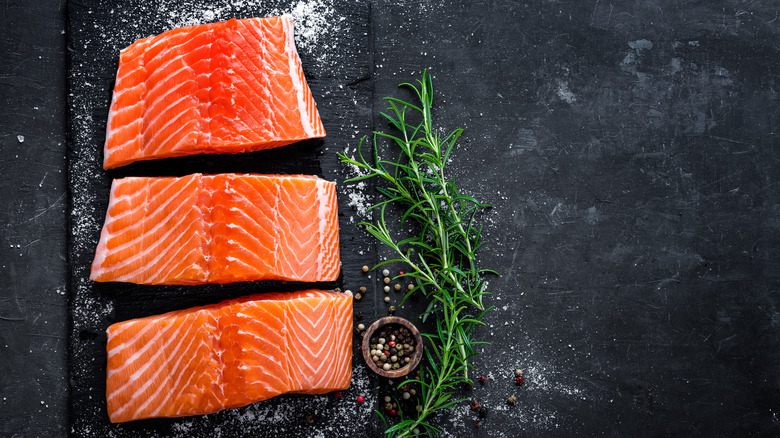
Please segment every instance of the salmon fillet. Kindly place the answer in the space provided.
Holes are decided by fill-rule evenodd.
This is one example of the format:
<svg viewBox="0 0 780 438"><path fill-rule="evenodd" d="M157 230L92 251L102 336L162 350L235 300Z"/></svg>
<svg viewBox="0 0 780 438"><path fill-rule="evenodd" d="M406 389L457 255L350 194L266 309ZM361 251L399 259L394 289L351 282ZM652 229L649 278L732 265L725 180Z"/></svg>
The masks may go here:
<svg viewBox="0 0 780 438"><path fill-rule="evenodd" d="M194 174L182 177L130 177L113 180L105 221L92 265L90 279L101 282L117 281L144 284L197 284L263 280L332 281L337 279L340 269L338 225L335 183L314 176L292 175L218 174L214 175Z"/></svg>
<svg viewBox="0 0 780 438"><path fill-rule="evenodd" d="M351 380L352 340L352 294L314 290L296 292L261 294L224 302L219 304L188 309L113 324L107 330L107 407L110 420L115 423L153 417L173 417L212 413L223 409L243 406L286 393L319 394L348 388Z"/></svg>
<svg viewBox="0 0 780 438"><path fill-rule="evenodd" d="M292 16L287 15L279 17L252 18L178 28L139 40L121 51L118 70L109 113L104 151L104 169L115 168L135 161L207 153L234 153L259 150L281 146L305 139L324 137L325 131L310 90L304 76L294 42Z"/></svg>

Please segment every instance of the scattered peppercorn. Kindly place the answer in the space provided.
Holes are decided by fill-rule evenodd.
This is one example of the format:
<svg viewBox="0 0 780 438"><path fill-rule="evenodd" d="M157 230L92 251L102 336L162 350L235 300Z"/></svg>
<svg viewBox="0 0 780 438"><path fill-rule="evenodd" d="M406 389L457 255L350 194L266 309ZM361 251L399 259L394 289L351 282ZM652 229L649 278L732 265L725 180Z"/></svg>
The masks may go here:
<svg viewBox="0 0 780 438"><path fill-rule="evenodd" d="M389 396L385 396L384 399L385 403L390 403L392 400L393 399Z"/></svg>
<svg viewBox="0 0 780 438"><path fill-rule="evenodd" d="M483 384L485 383L487 379L486 376L482 375L481 374L478 378L478 381Z"/></svg>
<svg viewBox="0 0 780 438"><path fill-rule="evenodd" d="M390 273L388 269L384 269L382 272L382 275L386 277L387 277L391 274Z"/></svg>
<svg viewBox="0 0 780 438"><path fill-rule="evenodd" d="M359 289L359 290L361 293L365 293L367 290L368 289L364 286L361 286Z"/></svg>
<svg viewBox="0 0 780 438"><path fill-rule="evenodd" d="M362 272L366 273L367 272L369 271L369 267L364 265L362 268Z"/></svg>
<svg viewBox="0 0 780 438"><path fill-rule="evenodd" d="M407 289L411 291L412 290L414 289L414 285L410 283L409 285L408 283Z"/></svg>
<svg viewBox="0 0 780 438"><path fill-rule="evenodd" d="M401 289L401 285L399 284L395 284L394 286L394 290L396 291L400 291Z"/></svg>
<svg viewBox="0 0 780 438"><path fill-rule="evenodd" d="M516 397L513 395L512 394L509 398L508 396L507 403L510 405L514 406L516 403Z"/></svg>
<svg viewBox="0 0 780 438"><path fill-rule="evenodd" d="M389 293L390 291L390 287L388 286L384 286L383 290L384 290L385 293Z"/></svg>
<svg viewBox="0 0 780 438"><path fill-rule="evenodd" d="M359 324L357 328L358 328L359 331L361 331L365 330L365 325L361 323L362 324Z"/></svg>
<svg viewBox="0 0 780 438"><path fill-rule="evenodd" d="M364 401L364 396L361 395L357 397L357 402L359 403L363 403Z"/></svg>
<svg viewBox="0 0 780 438"><path fill-rule="evenodd" d="M420 429L418 428L414 428L412 432L416 435L419 435L420 433Z"/></svg>
<svg viewBox="0 0 780 438"><path fill-rule="evenodd" d="M408 400L411 396L412 395L408 392L403 392L402 397L404 400Z"/></svg>
<svg viewBox="0 0 780 438"><path fill-rule="evenodd" d="M479 406L479 405L478 401L474 400L473 400L470 405L471 409L474 410L478 408Z"/></svg>
<svg viewBox="0 0 780 438"><path fill-rule="evenodd" d="M413 388L409 390L410 395L416 395L416 390Z"/></svg>
<svg viewBox="0 0 780 438"><path fill-rule="evenodd" d="M392 416L393 416L397 415L397 411L395 409L391 409L390 414Z"/></svg>
<svg viewBox="0 0 780 438"><path fill-rule="evenodd" d="M395 306L393 306L391 305L388 310L390 314L394 313L396 309Z"/></svg>
<svg viewBox="0 0 780 438"><path fill-rule="evenodd" d="M515 375L518 376L519 376L523 375L523 371L520 369L516 369L515 371Z"/></svg>
<svg viewBox="0 0 780 438"><path fill-rule="evenodd" d="M403 275L406 273L403 271L399 271L399 275Z"/></svg>
<svg viewBox="0 0 780 438"><path fill-rule="evenodd" d="M522 386L523 385L525 380L523 376L516 376L516 383L518 386Z"/></svg>
<svg viewBox="0 0 780 438"><path fill-rule="evenodd" d="M391 280L389 277L384 277L384 280L383 280L385 284L389 284Z"/></svg>
<svg viewBox="0 0 780 438"><path fill-rule="evenodd" d="M341 288L337 287L333 289L335 290L333 291L337 292L341 292Z"/></svg>
<svg viewBox="0 0 780 438"><path fill-rule="evenodd" d="M387 297L384 298L384 302L389 303L390 301L390 297L385 296Z"/></svg>
<svg viewBox="0 0 780 438"><path fill-rule="evenodd" d="M362 295L360 293L356 293L358 294L355 294L354 299L358 301L360 301L362 299Z"/></svg>

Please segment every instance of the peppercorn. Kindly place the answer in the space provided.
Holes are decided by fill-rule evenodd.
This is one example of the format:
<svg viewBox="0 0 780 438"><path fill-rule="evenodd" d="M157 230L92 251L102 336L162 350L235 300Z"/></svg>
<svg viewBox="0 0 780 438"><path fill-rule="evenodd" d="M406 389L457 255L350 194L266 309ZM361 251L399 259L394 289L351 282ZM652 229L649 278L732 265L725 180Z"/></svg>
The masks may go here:
<svg viewBox="0 0 780 438"><path fill-rule="evenodd" d="M359 288L359 292L361 293L365 293L367 290L368 289L364 286L362 286Z"/></svg>
<svg viewBox="0 0 780 438"><path fill-rule="evenodd" d="M412 290L414 289L414 285L410 283L409 285L408 283L407 289L411 291Z"/></svg>
<svg viewBox="0 0 780 438"><path fill-rule="evenodd" d="M470 405L471 409L474 410L478 408L479 406L479 405L478 401L474 400L473 400Z"/></svg>
<svg viewBox="0 0 780 438"><path fill-rule="evenodd" d="M523 385L525 380L523 376L516 376L516 383L518 386L522 386Z"/></svg>
<svg viewBox="0 0 780 438"><path fill-rule="evenodd" d="M348 289L347 289L343 292L347 294L352 294L352 291Z"/></svg>
<svg viewBox="0 0 780 438"><path fill-rule="evenodd" d="M399 270L399 275L404 275L405 273L405 272L401 270L400 272Z"/></svg>
<svg viewBox="0 0 780 438"><path fill-rule="evenodd" d="M393 409L390 411L390 415L393 416L397 415L397 411L394 409Z"/></svg>
<svg viewBox="0 0 780 438"><path fill-rule="evenodd" d="M394 286L394 290L399 291L400 291L401 287L401 285L399 284L395 284Z"/></svg>
<svg viewBox="0 0 780 438"><path fill-rule="evenodd" d="M396 370L396 369L400 368L400 365L398 363L394 363L393 365L392 363L392 369Z"/></svg>
<svg viewBox="0 0 780 438"><path fill-rule="evenodd" d="M392 355L396 355L398 353L397 349L393 348L390 348L389 353Z"/></svg>
<svg viewBox="0 0 780 438"><path fill-rule="evenodd" d="M337 292L341 292L341 288L337 287L333 289L335 290L333 291Z"/></svg>
<svg viewBox="0 0 780 438"><path fill-rule="evenodd" d="M414 428L412 432L416 435L419 435L420 433L420 429L418 428Z"/></svg>
<svg viewBox="0 0 780 438"><path fill-rule="evenodd" d="M390 287L388 286L384 286L384 288L383 289L385 293L389 293L390 289Z"/></svg>
<svg viewBox="0 0 780 438"><path fill-rule="evenodd" d="M359 403L363 403L364 401L364 396L361 395L357 397L357 402Z"/></svg>
<svg viewBox="0 0 780 438"><path fill-rule="evenodd" d="M384 302L389 303L390 301L390 297L385 296L387 297L384 298Z"/></svg>
<svg viewBox="0 0 780 438"><path fill-rule="evenodd" d="M396 309L395 306L393 306L391 305L388 310L391 314L395 312Z"/></svg>
<svg viewBox="0 0 780 438"><path fill-rule="evenodd" d="M483 384L485 383L487 379L486 376L482 375L481 374L478 378L478 381Z"/></svg>
<svg viewBox="0 0 780 438"><path fill-rule="evenodd" d="M515 371L515 375L517 376L521 376L523 373L524 372L520 369L516 369Z"/></svg>
<svg viewBox="0 0 780 438"><path fill-rule="evenodd" d="M358 301L362 299L362 295L360 293L356 293L358 294L355 294L354 299Z"/></svg>
<svg viewBox="0 0 780 438"><path fill-rule="evenodd" d="M408 400L411 396L412 395L408 392L403 392L402 397L404 400Z"/></svg>
<svg viewBox="0 0 780 438"><path fill-rule="evenodd" d="M507 403L510 405L514 406L516 403L516 397L513 395L512 394L509 398L508 396Z"/></svg>
<svg viewBox="0 0 780 438"><path fill-rule="evenodd" d="M404 358L404 362L408 364L409 362L410 364L411 358L407 357L406 357Z"/></svg>
<svg viewBox="0 0 780 438"><path fill-rule="evenodd" d="M384 277L384 280L383 280L385 284L389 284L391 280L389 277Z"/></svg>
<svg viewBox="0 0 780 438"><path fill-rule="evenodd" d="M385 371L389 371L391 368L391 364L387 363L386 362L383 366L383 368Z"/></svg>
<svg viewBox="0 0 780 438"><path fill-rule="evenodd" d="M388 269L385 269L382 271L382 275L386 277L388 277L390 273Z"/></svg>
<svg viewBox="0 0 780 438"><path fill-rule="evenodd" d="M362 272L366 273L367 272L369 271L369 267L364 265L362 268Z"/></svg>
<svg viewBox="0 0 780 438"><path fill-rule="evenodd" d="M365 325L361 323L360 325L359 323L357 327L359 331L361 331L365 330Z"/></svg>
<svg viewBox="0 0 780 438"><path fill-rule="evenodd" d="M416 390L413 388L412 387L409 391L410 395L416 395Z"/></svg>
<svg viewBox="0 0 780 438"><path fill-rule="evenodd" d="M388 343L389 348L390 347L394 347L396 343L395 342L392 336L391 335L391 339Z"/></svg>

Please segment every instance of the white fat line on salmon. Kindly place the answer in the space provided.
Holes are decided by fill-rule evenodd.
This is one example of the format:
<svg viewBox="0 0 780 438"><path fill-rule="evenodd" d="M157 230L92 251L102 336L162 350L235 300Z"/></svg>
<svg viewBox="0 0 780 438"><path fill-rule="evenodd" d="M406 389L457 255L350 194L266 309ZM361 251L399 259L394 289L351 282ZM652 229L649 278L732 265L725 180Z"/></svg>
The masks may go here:
<svg viewBox="0 0 780 438"><path fill-rule="evenodd" d="M281 18L285 35L287 40L285 47L285 51L288 56L288 60L289 74L295 90L298 103L298 107L301 117L302 126L307 136L311 137L315 136L314 128L311 123L304 97L304 89L301 83L301 79L298 75L299 67L297 62L298 54L295 45L293 30L293 16L286 14Z"/></svg>

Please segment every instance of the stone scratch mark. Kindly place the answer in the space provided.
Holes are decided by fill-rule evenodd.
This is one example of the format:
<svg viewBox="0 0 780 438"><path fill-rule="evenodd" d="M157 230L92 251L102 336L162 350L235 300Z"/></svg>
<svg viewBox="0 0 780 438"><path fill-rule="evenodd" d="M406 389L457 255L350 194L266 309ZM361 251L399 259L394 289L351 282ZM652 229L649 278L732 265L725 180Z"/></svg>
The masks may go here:
<svg viewBox="0 0 780 438"><path fill-rule="evenodd" d="M45 214L49 211L56 207L64 199L65 195L65 193L63 193L56 201L47 207L37 214L26 221L26 222L30 222Z"/></svg>

